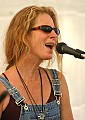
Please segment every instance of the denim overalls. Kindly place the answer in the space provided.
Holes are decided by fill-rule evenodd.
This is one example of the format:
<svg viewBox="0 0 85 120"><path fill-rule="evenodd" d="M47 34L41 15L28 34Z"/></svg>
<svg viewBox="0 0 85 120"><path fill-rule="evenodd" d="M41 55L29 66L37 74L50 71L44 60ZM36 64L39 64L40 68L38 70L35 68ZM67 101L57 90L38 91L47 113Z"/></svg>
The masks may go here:
<svg viewBox="0 0 85 120"><path fill-rule="evenodd" d="M20 116L19 120L41 120L39 116L40 112L38 112L42 110L42 105L38 105L38 110L35 104L34 107L34 110L32 105L25 104L22 104L23 100L24 102L24 97L20 95L20 94L16 88L12 86L6 78L0 77L0 82L6 87L8 92L9 92L10 96L11 94L12 96L15 100L16 104L21 106ZM53 91L54 89L54 94L56 98L56 100L54 100L54 101L43 105L43 112L45 116L46 117L42 120L60 120L60 98L61 94L60 87L60 80L59 82L57 71L53 69L50 69L51 74L53 79L52 83ZM38 118L35 117L38 116ZM35 108L35 113L34 111ZM36 116L35 114L36 111Z"/></svg>

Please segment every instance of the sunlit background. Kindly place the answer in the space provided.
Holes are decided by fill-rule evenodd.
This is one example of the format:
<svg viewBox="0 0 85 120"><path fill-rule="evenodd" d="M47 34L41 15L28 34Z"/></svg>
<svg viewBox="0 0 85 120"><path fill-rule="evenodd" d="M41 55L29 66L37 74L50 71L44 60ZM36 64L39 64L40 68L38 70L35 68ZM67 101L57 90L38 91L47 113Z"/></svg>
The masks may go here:
<svg viewBox="0 0 85 120"><path fill-rule="evenodd" d="M4 48L4 39L7 27L8 27L9 23L12 18L16 13L18 11L24 7L31 5L38 5L53 6L56 10L58 14L59 24L61 32L62 41L64 42L69 46L73 48L77 49L77 48L85 51L85 0L0 0L0 73L2 73L5 69L6 65L5 61ZM85 71L85 60L83 60L73 57L75 56L67 55L65 54L63 58L63 72L66 78L68 85L70 97L72 109L74 117L75 120L85 120ZM56 66L56 62L52 67L55 68ZM67 119L69 120L69 118Z"/></svg>

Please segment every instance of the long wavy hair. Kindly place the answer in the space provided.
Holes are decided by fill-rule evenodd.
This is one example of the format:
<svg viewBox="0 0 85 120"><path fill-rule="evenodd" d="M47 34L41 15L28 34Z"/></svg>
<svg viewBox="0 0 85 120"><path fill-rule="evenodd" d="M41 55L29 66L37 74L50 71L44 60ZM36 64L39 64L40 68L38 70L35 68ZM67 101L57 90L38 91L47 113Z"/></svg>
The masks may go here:
<svg viewBox="0 0 85 120"><path fill-rule="evenodd" d="M49 7L41 6L40 7L36 6L28 6L21 10L15 15L11 21L6 34L5 41L6 41L5 44L5 48L6 60L8 64L7 68L5 69L7 69L17 63L17 62L21 56L27 45L26 41L26 37L29 32L30 35L30 30L35 24L36 19L39 14L42 14L47 13L52 19L54 23L55 27L59 28L58 20L57 18L57 14L53 7ZM58 65L58 67L61 71L62 65L62 56L58 54L58 53L55 48L56 57ZM49 66L51 62L52 64L52 62L50 59L48 65ZM60 40L58 37L57 39L58 43Z"/></svg>

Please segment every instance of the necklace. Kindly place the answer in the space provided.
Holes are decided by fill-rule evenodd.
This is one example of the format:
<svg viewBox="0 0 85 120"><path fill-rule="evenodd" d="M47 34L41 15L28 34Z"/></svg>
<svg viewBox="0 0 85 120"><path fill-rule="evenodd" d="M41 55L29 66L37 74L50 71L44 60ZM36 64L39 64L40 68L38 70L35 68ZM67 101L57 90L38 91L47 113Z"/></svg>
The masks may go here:
<svg viewBox="0 0 85 120"><path fill-rule="evenodd" d="M41 119L39 120L44 120L45 118L45 116L43 112L43 89L42 82L42 78L41 74L40 69L38 69L40 78L41 94L42 102L42 110L40 111L37 104L36 103L31 93L28 88L21 75L16 65L15 64L16 69L22 83L25 90L30 101L32 105L33 109L35 113L36 118L38 118L38 120ZM35 104L37 108L40 113L37 117L35 109L33 103L34 101L34 105ZM28 108L28 107L25 103L24 109L27 110Z"/></svg>

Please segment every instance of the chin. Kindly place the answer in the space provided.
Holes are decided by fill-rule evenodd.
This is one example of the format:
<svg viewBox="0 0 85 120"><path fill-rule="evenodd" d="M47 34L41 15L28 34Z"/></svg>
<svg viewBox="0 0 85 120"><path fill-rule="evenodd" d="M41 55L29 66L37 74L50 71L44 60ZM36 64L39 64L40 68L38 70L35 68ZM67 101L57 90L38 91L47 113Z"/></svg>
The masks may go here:
<svg viewBox="0 0 85 120"><path fill-rule="evenodd" d="M53 58L53 55L51 54L49 55L44 55L42 58L42 60L49 60Z"/></svg>
<svg viewBox="0 0 85 120"><path fill-rule="evenodd" d="M52 59L52 55L51 57L47 57L43 60L48 60Z"/></svg>

